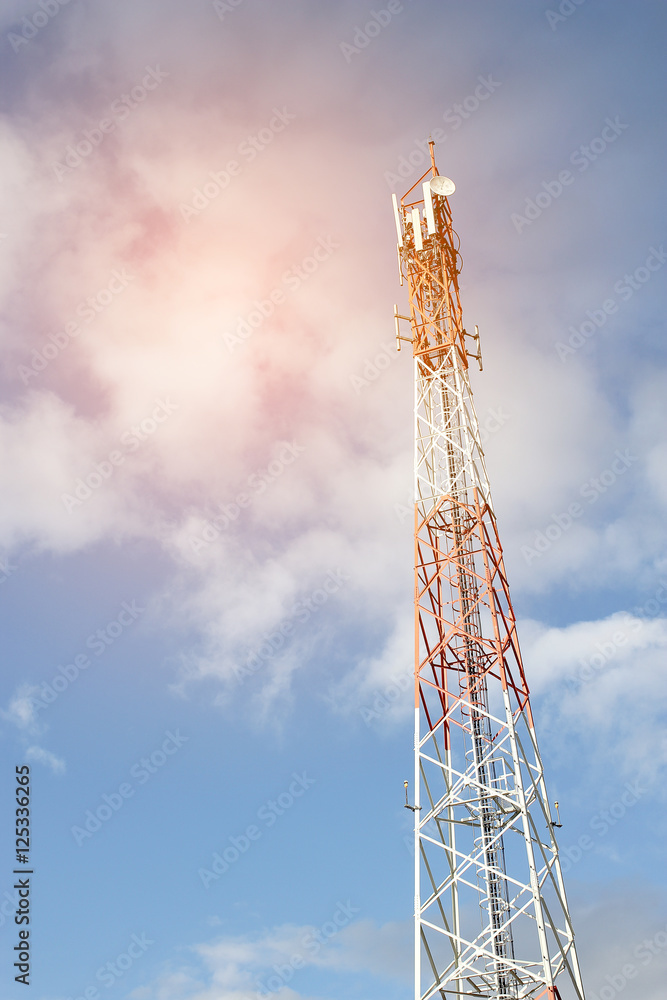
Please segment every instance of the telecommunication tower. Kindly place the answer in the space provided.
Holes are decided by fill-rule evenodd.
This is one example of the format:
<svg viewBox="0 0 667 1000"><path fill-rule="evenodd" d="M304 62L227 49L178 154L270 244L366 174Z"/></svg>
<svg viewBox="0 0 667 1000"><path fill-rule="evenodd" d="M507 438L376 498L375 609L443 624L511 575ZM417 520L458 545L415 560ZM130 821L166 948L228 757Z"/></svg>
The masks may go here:
<svg viewBox="0 0 667 1000"><path fill-rule="evenodd" d="M482 367L478 330L471 336L463 327L458 280L461 258L448 198L456 186L438 173L431 142L431 166L399 202L393 195L401 283L407 282L410 316L395 314L397 345L408 340L413 346L415 389L415 743L414 810L415 864L415 1000L474 998L478 1000L585 1000L554 830L532 713L468 373L470 357ZM400 319L410 322L410 336L401 335Z"/></svg>

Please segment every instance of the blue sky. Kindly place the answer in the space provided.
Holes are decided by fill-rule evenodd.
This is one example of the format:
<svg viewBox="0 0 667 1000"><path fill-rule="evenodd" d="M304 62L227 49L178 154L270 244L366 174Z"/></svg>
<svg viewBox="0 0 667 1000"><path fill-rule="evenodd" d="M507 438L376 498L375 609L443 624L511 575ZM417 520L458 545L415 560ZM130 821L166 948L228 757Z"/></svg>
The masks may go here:
<svg viewBox="0 0 667 1000"><path fill-rule="evenodd" d="M439 169L458 184L451 202L464 260L462 299L466 324L480 327L485 368L472 382L551 795L560 803L567 884L589 1000L660 1000L667 966L667 914L664 903L667 600L664 291L666 225L662 170L665 12L660 2L399 2L373 8L350 2L110 3L6 2L0 14L2 191L0 196L1 402L0 607L3 635L0 899L1 999L23 996L12 975L13 766L30 763L33 783L32 996L41 999L180 1000L398 998L411 991L412 863L402 781L411 774L412 540L411 532L412 372L407 352L393 353L393 303L406 304L398 284L390 193L403 194L422 172L421 151L433 133ZM77 834L101 808L100 828Z"/></svg>

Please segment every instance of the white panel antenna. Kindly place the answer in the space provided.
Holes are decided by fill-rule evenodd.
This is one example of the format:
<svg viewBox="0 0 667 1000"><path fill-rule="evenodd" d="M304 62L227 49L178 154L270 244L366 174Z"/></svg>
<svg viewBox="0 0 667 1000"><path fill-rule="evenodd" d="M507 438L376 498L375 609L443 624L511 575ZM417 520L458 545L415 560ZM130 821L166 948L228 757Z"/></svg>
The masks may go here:
<svg viewBox="0 0 667 1000"><path fill-rule="evenodd" d="M436 230L430 182L423 182L424 206L424 215L427 225L427 230L429 235L435 234Z"/></svg>
<svg viewBox="0 0 667 1000"><path fill-rule="evenodd" d="M415 249L419 251L423 250L420 214L418 208L413 208L412 213L412 221L414 233Z"/></svg>
<svg viewBox="0 0 667 1000"><path fill-rule="evenodd" d="M396 227L397 231L399 248L403 246L403 241L402 230L398 206L396 194L392 194L392 198L395 220Z"/></svg>

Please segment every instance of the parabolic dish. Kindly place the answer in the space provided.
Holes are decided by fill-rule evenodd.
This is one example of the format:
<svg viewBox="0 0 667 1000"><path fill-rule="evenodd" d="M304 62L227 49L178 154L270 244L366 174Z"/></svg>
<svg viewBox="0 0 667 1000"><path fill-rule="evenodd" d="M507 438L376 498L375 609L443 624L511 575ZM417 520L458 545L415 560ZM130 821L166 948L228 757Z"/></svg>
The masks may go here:
<svg viewBox="0 0 667 1000"><path fill-rule="evenodd" d="M442 196L448 196L456 190L455 184L450 178L443 176L436 176L430 180L430 187L433 193Z"/></svg>

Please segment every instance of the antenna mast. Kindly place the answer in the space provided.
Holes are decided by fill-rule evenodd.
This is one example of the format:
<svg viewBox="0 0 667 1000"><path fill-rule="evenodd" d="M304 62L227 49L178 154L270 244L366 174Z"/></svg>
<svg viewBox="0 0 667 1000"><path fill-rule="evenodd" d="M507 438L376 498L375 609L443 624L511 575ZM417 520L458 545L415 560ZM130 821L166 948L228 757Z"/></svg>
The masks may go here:
<svg viewBox="0 0 667 1000"><path fill-rule="evenodd" d="M482 363L478 332L470 336L463 327L458 280L462 264L448 197L456 188L451 180L438 175L431 141L431 166L399 202L393 195L401 284L408 283L410 317L395 315L397 346L408 340L413 346L415 382L415 739L415 841L415 1000L475 998L479 1000L585 1000L554 831L530 704L469 379L469 359ZM401 334L400 320L410 320L410 336Z"/></svg>

